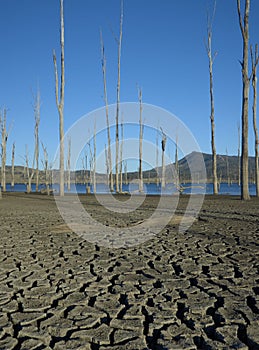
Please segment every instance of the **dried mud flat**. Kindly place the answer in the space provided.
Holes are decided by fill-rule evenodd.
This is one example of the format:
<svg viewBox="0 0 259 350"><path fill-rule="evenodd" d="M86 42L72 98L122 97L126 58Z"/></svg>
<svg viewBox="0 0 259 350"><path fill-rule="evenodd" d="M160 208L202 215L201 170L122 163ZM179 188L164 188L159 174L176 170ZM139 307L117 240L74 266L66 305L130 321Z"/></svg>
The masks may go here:
<svg viewBox="0 0 259 350"><path fill-rule="evenodd" d="M136 350L163 349L259 349L259 201L254 198L245 203L234 197L207 196L197 219L186 232L178 232L177 220L168 225L156 236L142 244L127 248L114 249L90 243L74 233L66 226L57 209L54 198L41 195L6 194L0 202L0 350L83 349L132 349ZM95 200L92 195L82 199L91 215L106 225L135 225L156 207L157 197L149 197L140 209L125 217L107 212ZM175 212L180 217L184 212L188 197L182 196Z"/></svg>

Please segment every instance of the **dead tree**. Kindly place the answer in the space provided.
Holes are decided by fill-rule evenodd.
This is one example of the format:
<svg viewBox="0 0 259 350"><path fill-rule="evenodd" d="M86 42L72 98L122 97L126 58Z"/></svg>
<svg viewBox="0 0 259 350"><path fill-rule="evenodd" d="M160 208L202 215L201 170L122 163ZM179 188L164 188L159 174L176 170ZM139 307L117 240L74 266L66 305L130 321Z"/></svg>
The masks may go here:
<svg viewBox="0 0 259 350"><path fill-rule="evenodd" d="M93 192L95 195L96 191L96 121L95 119L94 130L94 141L93 139L94 144L93 161Z"/></svg>
<svg viewBox="0 0 259 350"><path fill-rule="evenodd" d="M176 136L175 153L175 164L176 180L175 182L176 188L179 192L180 188L180 186L179 171L178 154L178 136Z"/></svg>
<svg viewBox="0 0 259 350"><path fill-rule="evenodd" d="M64 21L63 0L60 0L60 35L61 57L61 76L60 97L58 92L59 88L58 71L57 67L56 56L55 50L53 50L53 57L55 76L55 89L56 103L59 115L59 137L60 141L59 150L59 158L60 163L59 167L60 177L60 196L64 196L64 112L64 98L65 76L65 68L64 45Z"/></svg>
<svg viewBox="0 0 259 350"><path fill-rule="evenodd" d="M84 154L84 155L81 160L82 160L83 177L83 184L86 185L87 183L87 155L86 150Z"/></svg>
<svg viewBox="0 0 259 350"><path fill-rule="evenodd" d="M110 186L110 182L109 180L110 176L109 165L109 160L107 148L105 143L105 162L106 168L107 180L107 184L108 188Z"/></svg>
<svg viewBox="0 0 259 350"><path fill-rule="evenodd" d="M253 114L253 125L255 141L255 174L256 192L256 196L259 197L259 144L259 140L257 124L257 67L259 58L258 53L258 46L256 43L254 55L253 53L252 46L250 48L251 53L252 71L252 76L253 98L253 108L252 106Z"/></svg>
<svg viewBox="0 0 259 350"><path fill-rule="evenodd" d="M123 118L123 116L122 115L121 122L121 136L120 153L120 192L124 191L123 190L123 178L122 174L123 170L122 172L123 164L123 149L124 135Z"/></svg>
<svg viewBox="0 0 259 350"><path fill-rule="evenodd" d="M239 19L239 24L242 36L243 42L243 55L241 64L242 70L242 79L243 83L242 92L242 141L241 166L241 199L246 200L250 199L249 188L249 183L248 160L248 119L249 97L249 86L250 84L248 72L248 66L249 44L249 20L250 0L245 0L244 18L242 18L241 10L240 5L240 0L237 0L237 7Z"/></svg>
<svg viewBox="0 0 259 350"><path fill-rule="evenodd" d="M14 176L15 178L15 165L14 167L15 159L15 141L12 146L12 176L11 187L14 187L15 181Z"/></svg>
<svg viewBox="0 0 259 350"><path fill-rule="evenodd" d="M228 151L226 147L226 168L227 182L229 187L231 182L230 178L230 174L229 163Z"/></svg>
<svg viewBox="0 0 259 350"><path fill-rule="evenodd" d="M71 137L69 137L68 141L68 145L67 162L67 188L69 192L71 189Z"/></svg>
<svg viewBox="0 0 259 350"><path fill-rule="evenodd" d="M1 146L1 187L3 192L7 191L6 190L6 152L7 142L9 134L6 127L6 121L7 111L5 108L3 111L3 115L0 114L0 118L1 136L1 141L2 139Z"/></svg>
<svg viewBox="0 0 259 350"><path fill-rule="evenodd" d="M210 105L211 111L210 115L211 127L211 138L212 160L212 164L213 184L213 190L214 194L218 194L218 190L217 169L217 159L215 141L215 117L214 104L213 81L213 65L216 54L212 54L212 25L216 7L216 3L215 1L214 6L213 14L211 18L208 17L207 24L207 42L206 47L209 60L209 65L210 87Z"/></svg>
<svg viewBox="0 0 259 350"><path fill-rule="evenodd" d="M45 144L41 143L42 145L43 152L44 156L44 160L42 161L45 175L45 183L46 191L47 195L50 195L50 188L49 184L50 176L50 171L49 166L48 155L47 148L43 145Z"/></svg>
<svg viewBox="0 0 259 350"><path fill-rule="evenodd" d="M127 168L127 162L125 159L124 164L124 181L127 186L128 183Z"/></svg>
<svg viewBox="0 0 259 350"><path fill-rule="evenodd" d="M87 192L91 192L90 191L91 184L93 184L93 155L92 151L91 144L90 142L86 143L88 144L90 157L89 158L89 182Z"/></svg>
<svg viewBox="0 0 259 350"><path fill-rule="evenodd" d="M123 15L123 1L121 1L121 5L120 26L120 32L119 39L116 39L118 47L118 59L117 70L118 74L117 83L117 93L116 114L116 161L115 159L116 165L115 163L116 173L115 180L116 192L119 192L119 122L120 102L120 81L121 61L121 53L122 35Z"/></svg>
<svg viewBox="0 0 259 350"><path fill-rule="evenodd" d="M161 188L164 189L165 187L165 165L164 156L166 144L167 139L166 135L163 131L162 128L160 128L162 132L162 139L161 143L162 153L162 169L161 184Z"/></svg>
<svg viewBox="0 0 259 350"><path fill-rule="evenodd" d="M156 183L158 187L159 183L159 177L160 179L158 168L158 152L159 154L158 145L158 139L159 133L157 128L156 139Z"/></svg>
<svg viewBox="0 0 259 350"><path fill-rule="evenodd" d="M238 123L238 185L239 187L241 183L240 174L240 126Z"/></svg>
<svg viewBox="0 0 259 350"><path fill-rule="evenodd" d="M35 126L34 130L35 146L35 162L36 167L35 171L36 181L36 192L38 192L39 184L39 133L40 113L40 93L38 89L37 95L35 98L34 104L34 108Z"/></svg>
<svg viewBox="0 0 259 350"><path fill-rule="evenodd" d="M31 193L32 189L31 184L32 184L32 180L34 176L35 171L34 166L35 155L34 155L32 163L32 167L30 169L29 164L29 156L28 145L26 145L25 156L25 161L26 173L27 179L26 186L26 190L28 194Z"/></svg>
<svg viewBox="0 0 259 350"><path fill-rule="evenodd" d="M143 177L142 160L143 142L143 131L142 112L142 91L140 87L138 92L139 104L139 109L140 107L139 114L139 192L143 192Z"/></svg>
<svg viewBox="0 0 259 350"><path fill-rule="evenodd" d="M113 178L112 169L112 165L111 144L110 129L109 120L108 99L107 94L106 73L106 58L104 49L104 45L102 36L102 32L100 31L101 50L102 60L103 83L104 87L104 100L105 104L106 120L107 135L108 143L107 157L108 171L108 178L110 189L112 192L114 189Z"/></svg>

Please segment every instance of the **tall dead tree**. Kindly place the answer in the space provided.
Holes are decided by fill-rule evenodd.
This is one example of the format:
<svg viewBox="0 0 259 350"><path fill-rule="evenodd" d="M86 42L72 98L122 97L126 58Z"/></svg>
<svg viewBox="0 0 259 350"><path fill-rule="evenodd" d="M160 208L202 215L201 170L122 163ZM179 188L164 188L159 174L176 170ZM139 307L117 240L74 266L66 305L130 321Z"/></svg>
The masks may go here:
<svg viewBox="0 0 259 350"><path fill-rule="evenodd" d="M38 89L37 94L36 98L35 96L34 107L35 127L34 129L35 147L35 163L36 167L35 171L36 179L36 192L38 192L39 184L39 133L40 113L40 93Z"/></svg>
<svg viewBox="0 0 259 350"><path fill-rule="evenodd" d="M43 165L45 176L45 183L46 191L47 195L50 195L50 188L49 184L50 176L49 166L48 155L47 149L42 142L42 147L44 156Z"/></svg>
<svg viewBox="0 0 259 350"><path fill-rule="evenodd" d="M157 128L156 139L156 184L158 187L159 183L159 178L160 176L159 177L158 164L158 155L159 151L158 146L158 140L159 132Z"/></svg>
<svg viewBox="0 0 259 350"><path fill-rule="evenodd" d="M105 146L105 163L106 167L107 181L107 185L109 189L110 183L109 179L110 177L109 164L109 160L107 148L106 143Z"/></svg>
<svg viewBox="0 0 259 350"><path fill-rule="evenodd" d="M180 186L179 171L178 154L178 136L176 136L175 153L175 164L176 180L175 182L177 190L179 191Z"/></svg>
<svg viewBox="0 0 259 350"><path fill-rule="evenodd" d="M35 171L34 166L35 156L35 152L34 155L32 163L32 167L30 169L29 164L29 156L28 145L26 144L25 156L25 160L26 174L27 178L26 187L27 193L31 193L32 189L31 184L32 184L32 180L34 176Z"/></svg>
<svg viewBox="0 0 259 350"><path fill-rule="evenodd" d="M7 191L6 190L6 149L7 145L8 135L9 134L6 127L6 121L7 111L4 107L3 113L0 114L0 119L1 137L1 141L2 139L1 146L1 187L3 192Z"/></svg>
<svg viewBox="0 0 259 350"><path fill-rule="evenodd" d="M230 176L229 161L228 151L226 147L226 168L227 182L229 187L231 182Z"/></svg>
<svg viewBox="0 0 259 350"><path fill-rule="evenodd" d="M123 169L122 171L123 165L123 150L124 134L124 129L123 120L123 116L122 114L121 123L121 135L120 152L120 192L123 192L123 175L122 177Z"/></svg>
<svg viewBox="0 0 259 350"><path fill-rule="evenodd" d="M124 181L127 186L128 183L127 168L127 162L125 159L124 164Z"/></svg>
<svg viewBox="0 0 259 350"><path fill-rule="evenodd" d="M56 103L59 115L59 137L60 141L59 150L59 158L60 163L59 167L60 177L60 196L64 196L64 98L65 76L65 68L64 45L64 17L63 4L63 0L60 0L60 35L61 57L61 76L60 97L59 94L59 84L58 73L55 50L53 50L53 57L55 76L55 89Z"/></svg>
<svg viewBox="0 0 259 350"><path fill-rule="evenodd" d="M104 100L105 104L106 122L107 134L108 146L107 155L108 175L108 185L110 186L110 190L113 191L114 189L113 179L112 166L111 144L110 130L109 119L108 100L107 93L106 72L106 59L103 40L102 36L102 32L100 31L101 50L102 60L103 83L104 89Z"/></svg>
<svg viewBox="0 0 259 350"><path fill-rule="evenodd" d="M67 162L67 190L70 191L71 189L71 137L69 137L68 141L68 145Z"/></svg>
<svg viewBox="0 0 259 350"><path fill-rule="evenodd" d="M143 177L142 160L143 142L143 131L142 112L142 91L140 87L138 92L139 104L139 145L139 191L142 192L143 192Z"/></svg>
<svg viewBox="0 0 259 350"><path fill-rule="evenodd" d="M121 61L121 52L122 36L123 16L123 1L121 1L121 5L120 26L120 32L119 37L120 38L116 39L118 48L118 59L117 70L118 74L117 81L117 93L116 114L116 157L115 162L116 162L115 166L116 170L115 180L116 192L119 192L119 122L120 102L120 81Z"/></svg>
<svg viewBox="0 0 259 350"><path fill-rule="evenodd" d="M166 135L163 131L161 127L162 135L161 147L162 149L162 169L161 184L161 188L164 189L165 187L165 163L164 156L166 144L167 139Z"/></svg>
<svg viewBox="0 0 259 350"><path fill-rule="evenodd" d="M252 71L252 76L253 98L253 125L255 141L255 174L256 192L256 196L259 197L259 144L259 140L257 124L257 67L259 58L258 53L258 46L256 43L254 55L253 53L252 46L250 48L251 53Z"/></svg>
<svg viewBox="0 0 259 350"><path fill-rule="evenodd" d="M240 171L240 126L238 123L238 185L239 187L241 183L240 174L241 176Z"/></svg>
<svg viewBox="0 0 259 350"><path fill-rule="evenodd" d="M95 119L94 130L94 137L93 144L94 142L93 149L94 147L93 158L93 192L95 195L96 191L96 121Z"/></svg>
<svg viewBox="0 0 259 350"><path fill-rule="evenodd" d="M214 194L218 194L218 190L217 169L217 159L215 141L215 117L214 104L213 81L213 66L214 60L216 56L216 52L214 55L212 52L212 26L215 13L216 5L216 1L214 4L214 8L212 17L207 19L207 42L206 47L209 60L209 65L210 87L210 105L211 111L210 115L211 127L211 139L212 159L212 163L213 185L213 190Z"/></svg>
<svg viewBox="0 0 259 350"><path fill-rule="evenodd" d="M249 41L249 18L250 4L250 0L245 0L244 18L242 18L240 0L237 0L237 7L239 20L239 24L242 36L243 42L243 52L241 65L242 69L242 79L243 83L242 92L242 142L241 165L241 199L246 200L250 199L249 188L249 183L248 160L248 119L249 97L249 86L250 84L248 70Z"/></svg>
<svg viewBox="0 0 259 350"><path fill-rule="evenodd" d="M14 187L15 181L15 164L14 166L15 162L15 143L13 143L12 148L12 176L11 187Z"/></svg>

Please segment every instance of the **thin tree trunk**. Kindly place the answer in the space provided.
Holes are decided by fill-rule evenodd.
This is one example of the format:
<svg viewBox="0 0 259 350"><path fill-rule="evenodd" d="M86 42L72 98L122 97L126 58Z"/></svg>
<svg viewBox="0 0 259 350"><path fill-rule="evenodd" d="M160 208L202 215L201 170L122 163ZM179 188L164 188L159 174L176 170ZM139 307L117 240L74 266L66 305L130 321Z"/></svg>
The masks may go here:
<svg viewBox="0 0 259 350"><path fill-rule="evenodd" d="M71 189L71 136L68 140L68 147L67 164L67 188L69 192Z"/></svg>
<svg viewBox="0 0 259 350"><path fill-rule="evenodd" d="M119 122L120 102L120 80L121 60L121 51L122 35L123 15L123 2L121 2L121 6L120 27L120 33L118 41L117 39L118 49L118 64L117 68L118 72L117 89L117 96L116 117L116 165L116 176L115 178L116 192L119 192Z"/></svg>
<svg viewBox="0 0 259 350"><path fill-rule="evenodd" d="M218 194L218 190L217 169L217 159L215 141L215 119L214 104L213 83L213 66L215 55L212 58L212 24L215 12L215 2L214 5L214 9L212 18L209 20L208 18L207 29L207 36L208 34L207 43L207 52L209 60L209 65L210 87L210 102L211 112L210 116L211 126L211 139L212 159L212 163L213 185L213 190L214 194Z"/></svg>
<svg viewBox="0 0 259 350"><path fill-rule="evenodd" d="M90 142L88 143L90 156L89 159L89 186L88 186L90 189L92 184L93 186L93 154ZM88 191L90 191L89 189Z"/></svg>
<svg viewBox="0 0 259 350"><path fill-rule="evenodd" d="M241 183L240 174L241 176L240 171L240 126L238 123L238 185L239 187Z"/></svg>
<svg viewBox="0 0 259 350"><path fill-rule="evenodd" d="M227 181L229 187L230 185L230 177L229 162L228 151L226 148L226 165Z"/></svg>
<svg viewBox="0 0 259 350"><path fill-rule="evenodd" d="M26 149L25 160L26 165L27 181L27 193L31 193L32 190L31 187L32 180L34 176L34 161L35 157L34 156L32 167L30 171L29 164L29 156L28 145L26 145Z"/></svg>
<svg viewBox="0 0 259 350"><path fill-rule="evenodd" d="M256 197L259 197L259 144L259 140L257 124L257 67L259 58L258 55L258 46L256 43L255 50L255 54L253 55L252 47L250 48L251 50L252 71L252 75L253 97L253 125L255 141L255 175L256 193Z"/></svg>
<svg viewBox="0 0 259 350"><path fill-rule="evenodd" d="M159 178L160 178L158 170L158 152L159 154L158 145L158 131L157 129L156 140L156 184L158 187L159 183Z"/></svg>
<svg viewBox="0 0 259 350"><path fill-rule="evenodd" d="M122 115L121 124L121 136L120 153L120 192L123 192L123 178L122 174L123 162L123 150L124 134L123 121L123 117Z"/></svg>
<svg viewBox="0 0 259 350"><path fill-rule="evenodd" d="M45 145L42 142L42 146L44 155L44 161L43 161L45 177L45 183L46 191L48 196L50 195L49 180L49 166L48 157L47 148L43 146Z"/></svg>
<svg viewBox="0 0 259 350"><path fill-rule="evenodd" d="M106 168L107 180L107 184L108 188L110 186L110 182L109 180L110 176L109 165L109 160L107 148L105 143L105 160Z"/></svg>
<svg viewBox="0 0 259 350"><path fill-rule="evenodd" d="M36 168L35 172L36 178L36 192L38 192L39 184L39 133L40 113L40 93L38 89L37 93L37 97L36 95L34 106L35 126L34 132L35 142L35 158Z"/></svg>
<svg viewBox="0 0 259 350"><path fill-rule="evenodd" d="M61 57L61 78L60 95L60 99L58 89L59 89L58 74L55 50L53 50L53 58L55 74L55 88L56 102L59 115L59 126L60 152L60 196L64 196L64 112L64 98L65 76L65 68L64 45L64 21L63 0L60 0L60 35Z"/></svg>
<svg viewBox="0 0 259 350"><path fill-rule="evenodd" d="M143 131L142 112L142 91L143 90L139 89L139 105L140 109L139 126L139 191L142 192L143 192L143 177L142 160L143 140Z"/></svg>
<svg viewBox="0 0 259 350"><path fill-rule="evenodd" d="M15 181L14 177L15 175L15 169L14 165L15 157L15 143L13 143L12 148L12 178L11 187L14 187Z"/></svg>
<svg viewBox="0 0 259 350"><path fill-rule="evenodd" d="M8 133L6 129L6 117L7 111L5 108L3 111L3 117L2 119L0 115L1 133L2 138L1 149L2 147L1 154L1 183L2 191L5 192L6 190L6 149L8 137Z"/></svg>
<svg viewBox="0 0 259 350"><path fill-rule="evenodd" d="M175 163L176 179L176 187L179 192L180 190L180 186L179 171L178 154L178 137L176 137L176 141L175 158Z"/></svg>
<svg viewBox="0 0 259 350"><path fill-rule="evenodd" d="M96 122L95 120L94 129L94 145L93 162L93 192L95 195L96 191Z"/></svg>
<svg viewBox="0 0 259 350"><path fill-rule="evenodd" d="M162 129L161 128L162 134L162 139L161 143L162 149L162 171L161 188L164 189L165 187L165 165L164 156L166 144L167 137L166 136Z"/></svg>
<svg viewBox="0 0 259 350"><path fill-rule="evenodd" d="M126 185L128 184L127 173L127 162L125 159L124 164L124 181Z"/></svg>
<svg viewBox="0 0 259 350"><path fill-rule="evenodd" d="M240 0L237 0L237 6L239 19L239 23L243 41L243 58L241 63L242 69L242 79L243 83L242 94L242 143L241 166L241 199L246 200L250 199L249 188L248 158L248 119L249 97L249 87L248 64L249 40L249 20L250 0L245 0L245 8L244 19L242 19L241 11L240 6Z"/></svg>
<svg viewBox="0 0 259 350"><path fill-rule="evenodd" d="M109 120L108 99L107 94L106 73L106 60L102 36L102 32L100 31L101 50L102 58L102 69L103 75L104 95L105 108L106 116L106 122L107 132L108 146L107 157L108 164L109 170L108 168L109 183L110 189L113 193L114 189L113 178L112 169L112 165L111 144L110 129Z"/></svg>

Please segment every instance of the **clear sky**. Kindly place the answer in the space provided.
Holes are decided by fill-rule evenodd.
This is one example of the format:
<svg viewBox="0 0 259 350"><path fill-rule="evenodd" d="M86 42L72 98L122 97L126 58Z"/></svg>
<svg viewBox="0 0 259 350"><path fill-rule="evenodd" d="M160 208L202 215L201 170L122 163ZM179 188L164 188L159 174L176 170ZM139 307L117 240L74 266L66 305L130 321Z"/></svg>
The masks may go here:
<svg viewBox="0 0 259 350"><path fill-rule="evenodd" d="M192 132L203 152L210 153L210 111L208 59L205 46L207 23L207 11L212 12L214 0L124 0L124 13L121 67L121 102L138 102L137 85L142 86L143 102L161 107L173 113L185 123ZM41 96L41 109L40 138L47 147L50 157L54 156L58 143L58 115L55 102L54 77L52 50L56 50L59 63L59 0L0 0L0 107L8 108L7 125L13 123L8 142L8 163L10 164L11 147L14 140L16 144L16 164L24 164L25 144L28 144L32 158L34 138L34 123L33 98L39 85ZM65 34L65 130L84 115L104 105L99 30L102 28L107 60L107 83L109 103L116 103L117 59L117 48L114 36L119 34L120 0L64 0ZM242 83L239 59L242 59L242 43L235 0L217 0L216 14L213 25L213 50L218 52L214 64L214 82L216 141L217 153L225 153L227 148L229 155L237 154L237 126L240 121ZM250 43L254 44L259 41L259 1L252 0L250 15ZM250 155L254 155L254 138L251 121L252 116L250 107ZM243 7L245 1L241 0Z"/></svg>

